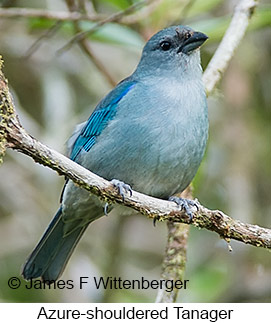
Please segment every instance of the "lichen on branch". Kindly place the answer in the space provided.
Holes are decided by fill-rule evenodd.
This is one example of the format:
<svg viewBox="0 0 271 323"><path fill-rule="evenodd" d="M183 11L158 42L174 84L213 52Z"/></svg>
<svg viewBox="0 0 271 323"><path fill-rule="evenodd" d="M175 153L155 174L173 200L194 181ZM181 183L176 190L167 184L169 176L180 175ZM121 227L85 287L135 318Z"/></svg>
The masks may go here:
<svg viewBox="0 0 271 323"><path fill-rule="evenodd" d="M110 203L117 203L122 204L150 217L162 221L168 220L176 222L190 224L189 217L173 202L163 200L148 196L134 191L132 196L126 195L124 203L121 197L110 182L91 172L63 155L44 145L28 134L21 125L16 114L13 101L8 88L8 83L3 74L0 70L0 104L1 122L0 131L4 134L5 146L19 151L31 157L37 162L54 170L72 180L78 185L82 187L106 201ZM271 248L271 230L250 224L245 224L231 218L220 211L212 211L199 204L197 209L194 210L194 217L192 223L195 226L217 232L222 238L238 240L259 247Z"/></svg>

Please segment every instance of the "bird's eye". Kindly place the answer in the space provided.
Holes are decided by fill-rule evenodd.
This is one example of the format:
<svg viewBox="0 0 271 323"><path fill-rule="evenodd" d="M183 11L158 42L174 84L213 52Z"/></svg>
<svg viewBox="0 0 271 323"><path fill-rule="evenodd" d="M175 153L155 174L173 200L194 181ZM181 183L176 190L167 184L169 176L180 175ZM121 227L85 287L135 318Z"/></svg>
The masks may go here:
<svg viewBox="0 0 271 323"><path fill-rule="evenodd" d="M160 48L164 51L168 51L171 47L171 43L168 41L162 41L160 44Z"/></svg>

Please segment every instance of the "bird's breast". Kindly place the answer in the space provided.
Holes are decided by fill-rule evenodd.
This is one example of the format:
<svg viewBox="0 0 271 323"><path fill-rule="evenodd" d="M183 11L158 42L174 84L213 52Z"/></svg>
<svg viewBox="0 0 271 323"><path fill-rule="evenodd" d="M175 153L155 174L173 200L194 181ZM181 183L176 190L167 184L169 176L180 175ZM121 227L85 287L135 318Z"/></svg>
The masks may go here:
<svg viewBox="0 0 271 323"><path fill-rule="evenodd" d="M207 109L204 92L198 85L194 85L194 93L191 85L171 84L167 82L156 87L134 91L133 95L122 102L114 120L112 120L89 153L88 165L91 170L108 179L116 178L130 184L132 188L146 194L164 198L184 189L193 178L202 159L207 140L208 126Z"/></svg>

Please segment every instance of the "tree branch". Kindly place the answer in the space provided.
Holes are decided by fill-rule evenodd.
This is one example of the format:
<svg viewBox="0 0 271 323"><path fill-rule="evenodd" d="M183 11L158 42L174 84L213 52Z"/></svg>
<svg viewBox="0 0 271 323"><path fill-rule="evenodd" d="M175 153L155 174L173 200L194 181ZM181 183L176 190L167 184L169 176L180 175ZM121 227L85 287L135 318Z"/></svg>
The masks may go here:
<svg viewBox="0 0 271 323"><path fill-rule="evenodd" d="M75 44L82 40L86 37L98 30L101 27L107 23L114 22L120 22L122 18L132 13L139 8L144 5L146 5L152 2L154 0L142 0L142 1L134 3L129 7L123 10L113 14L106 18L97 22L97 23L88 30L84 31L78 33L73 37L62 47L58 50L58 54L62 54L65 51L69 49Z"/></svg>
<svg viewBox="0 0 271 323"><path fill-rule="evenodd" d="M0 70L0 113L1 117L0 124L0 140L6 147L14 149L23 153L31 157L37 162L54 170L72 180L77 184L106 201L110 203L118 203L130 207L151 218L157 219L161 221L169 220L182 223L190 224L189 217L172 202L158 199L134 191L131 197L126 193L124 203L121 197L110 182L94 174L83 167L57 152L44 145L28 134L20 124L16 115L13 101L10 94L7 81ZM205 228L218 233L223 239L234 239L252 245L271 249L271 229L263 228L256 225L246 224L232 218L220 211L212 211L199 204L198 210L194 209L194 217L191 224L197 227Z"/></svg>
<svg viewBox="0 0 271 323"><path fill-rule="evenodd" d="M163 0L154 0L145 5L142 9L139 10L134 13L124 16L119 20L119 24L120 23L128 25L131 24L135 24L138 22L143 21L153 13Z"/></svg>
<svg viewBox="0 0 271 323"><path fill-rule="evenodd" d="M27 50L23 56L26 59L30 58L39 48L45 40L50 38L54 36L62 26L62 21L57 21L38 38L33 42L33 43Z"/></svg>
<svg viewBox="0 0 271 323"><path fill-rule="evenodd" d="M229 26L219 46L207 67L203 76L203 80L206 86L207 95L211 93L214 89L220 80L225 71L228 66L229 62L242 39L245 33L248 26L250 20L258 4L259 0L243 0L236 6L233 17Z"/></svg>
<svg viewBox="0 0 271 323"><path fill-rule="evenodd" d="M107 15L97 14L84 14L77 12L64 12L66 11L60 12L50 11L42 9L26 8L0 8L0 17L5 18L37 18L60 21L64 22L67 21L85 21L98 22L107 18Z"/></svg>
<svg viewBox="0 0 271 323"><path fill-rule="evenodd" d="M126 24L133 24L142 19L142 15L144 16L151 13L162 0L142 0L135 3L123 10L108 16L109 15L97 14L81 13L77 11L67 12L55 12L42 9L26 8L0 8L0 18L41 18L51 20L57 20L56 25L61 27L61 23L67 21L73 22L86 21L96 22L96 24L88 30L79 32L65 45L57 51L60 54L67 50L74 44L78 42L82 44L87 36L94 32L106 23L115 22ZM33 44L25 56L30 56L36 49L39 45L41 40L48 38L51 34L50 30ZM89 56L90 52L89 47L83 44L83 49ZM107 78L112 85L115 81L109 76ZM101 64L97 63L97 68L102 68ZM143 10L137 11L143 6ZM54 25L51 29L55 30Z"/></svg>
<svg viewBox="0 0 271 323"><path fill-rule="evenodd" d="M91 48L87 39L83 37L78 43L78 44L81 49L86 55L92 61L96 67L101 73L112 87L116 87L116 82L111 75L100 61L94 54ZM68 7L71 12L73 12L77 10L75 1L73 0L66 0L67 7ZM82 32L80 25L78 21L74 21L74 29L76 34Z"/></svg>
<svg viewBox="0 0 271 323"><path fill-rule="evenodd" d="M86 21L95 22L100 22L105 20L111 17L103 14L97 14L81 13L77 11L72 12L60 11L51 11L43 9L12 7L14 8L0 8L0 18L37 18L50 20L54 20L64 22ZM139 21L143 18L151 13L162 0L145 0L136 3L127 9L123 11L120 17L118 12L116 18L118 22L126 24L133 24ZM131 12L139 8L144 5L145 5L142 15L138 13L131 14Z"/></svg>
<svg viewBox="0 0 271 323"><path fill-rule="evenodd" d="M163 259L161 275L161 279L166 281L171 280L177 281L179 280L183 281L185 273L186 264L188 239L190 226L180 223L169 221L167 221L167 227L168 231L167 238L167 242L165 252ZM180 289L174 288L169 292L164 284L162 289L159 290L155 302L158 303L175 303ZM192 199L191 185L183 193L182 191L181 197L185 198Z"/></svg>

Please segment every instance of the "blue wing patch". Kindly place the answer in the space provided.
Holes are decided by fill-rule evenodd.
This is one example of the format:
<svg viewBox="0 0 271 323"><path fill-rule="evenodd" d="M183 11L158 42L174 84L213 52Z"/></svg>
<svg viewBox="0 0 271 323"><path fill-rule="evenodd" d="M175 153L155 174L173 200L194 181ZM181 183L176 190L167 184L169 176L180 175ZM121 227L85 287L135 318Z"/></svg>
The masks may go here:
<svg viewBox="0 0 271 323"><path fill-rule="evenodd" d="M74 142L72 148L70 156L71 160L75 160L80 152L83 150L87 152L92 148L95 143L97 136L99 136L110 120L112 120L116 114L118 103L134 86L136 82L127 82L127 79L126 82L121 83L111 92L105 98L96 108L90 117Z"/></svg>

